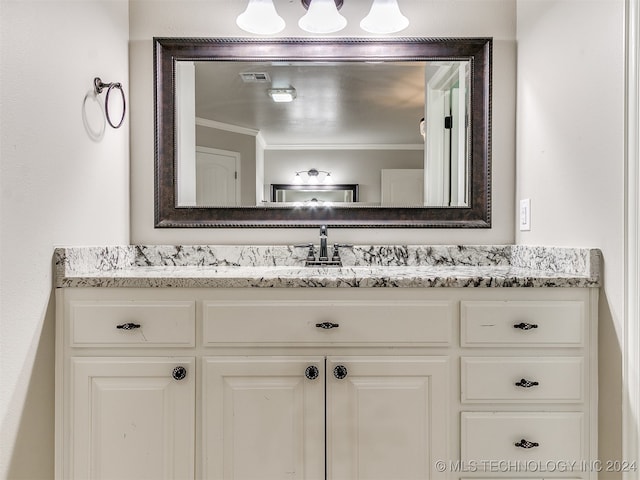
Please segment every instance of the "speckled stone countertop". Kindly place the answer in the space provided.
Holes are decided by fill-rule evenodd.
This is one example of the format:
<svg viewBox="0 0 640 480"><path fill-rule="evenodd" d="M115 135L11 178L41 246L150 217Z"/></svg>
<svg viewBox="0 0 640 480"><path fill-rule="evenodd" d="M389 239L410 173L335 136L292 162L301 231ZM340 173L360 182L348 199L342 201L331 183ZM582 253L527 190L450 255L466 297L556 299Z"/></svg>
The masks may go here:
<svg viewBox="0 0 640 480"><path fill-rule="evenodd" d="M128 246L80 247L55 249L56 287L180 287L184 288L305 287L410 287L414 288L451 287L599 287L601 255L598 249L519 246L504 245L496 246L361 245L340 249L344 267L304 267L306 249L287 246L155 246L136 245Z"/></svg>

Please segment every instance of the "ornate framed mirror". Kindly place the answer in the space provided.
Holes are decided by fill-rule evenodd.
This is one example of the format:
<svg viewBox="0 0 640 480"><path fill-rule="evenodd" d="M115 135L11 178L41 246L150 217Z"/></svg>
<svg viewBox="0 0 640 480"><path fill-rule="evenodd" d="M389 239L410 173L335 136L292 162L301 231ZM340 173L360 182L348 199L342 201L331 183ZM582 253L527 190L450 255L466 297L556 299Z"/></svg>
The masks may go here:
<svg viewBox="0 0 640 480"><path fill-rule="evenodd" d="M491 224L490 178L491 160L491 94L492 40L488 38L422 38L400 39L328 38L243 39L231 38L158 38L154 40L155 106L155 227L314 227L322 223L333 227L462 228L488 228ZM357 201L320 204L272 201L271 185L293 184L301 172L320 172L304 180L318 182L330 177L334 183L359 185Z"/></svg>

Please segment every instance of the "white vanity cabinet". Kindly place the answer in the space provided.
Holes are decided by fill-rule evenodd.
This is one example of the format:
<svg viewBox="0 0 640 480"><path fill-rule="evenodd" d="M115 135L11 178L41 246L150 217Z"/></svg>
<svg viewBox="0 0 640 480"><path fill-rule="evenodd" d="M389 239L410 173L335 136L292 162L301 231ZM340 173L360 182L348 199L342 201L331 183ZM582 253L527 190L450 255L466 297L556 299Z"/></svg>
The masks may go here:
<svg viewBox="0 0 640 480"><path fill-rule="evenodd" d="M374 357L347 356L327 358L327 479L425 479L438 477L434 467L435 460L448 456L449 414L448 357Z"/></svg>
<svg viewBox="0 0 640 480"><path fill-rule="evenodd" d="M345 479L431 479L432 459L446 456L447 421L444 413L448 409L447 358L370 356L321 357L304 357L208 357L204 359L203 434L204 462L204 479L278 479L282 478L325 479L325 464L328 478Z"/></svg>
<svg viewBox="0 0 640 480"><path fill-rule="evenodd" d="M256 480L279 479L383 480L547 478L545 472L495 470L481 461L589 461L596 458L597 358L595 346L597 289L571 288L65 288L57 290L56 421L56 479L167 479ZM593 479L588 471L553 472L552 478Z"/></svg>
<svg viewBox="0 0 640 480"><path fill-rule="evenodd" d="M68 417L70 429L69 469L64 478L135 479L193 478L195 391L195 379L186 377L177 382L173 377L180 378L183 372L194 371L194 358L76 357L70 360L70 390Z"/></svg>

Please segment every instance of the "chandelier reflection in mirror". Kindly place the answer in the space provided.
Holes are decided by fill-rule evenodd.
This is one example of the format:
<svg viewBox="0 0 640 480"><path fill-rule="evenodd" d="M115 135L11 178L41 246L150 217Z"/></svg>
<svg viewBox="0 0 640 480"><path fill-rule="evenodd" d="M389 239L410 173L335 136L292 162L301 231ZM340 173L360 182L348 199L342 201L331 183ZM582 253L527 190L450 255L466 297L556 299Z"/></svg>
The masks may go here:
<svg viewBox="0 0 640 480"><path fill-rule="evenodd" d="M298 24L300 28L310 33L321 34L335 33L345 28L348 22L339 12L345 0L301 0L302 5L307 11L299 20ZM250 33L267 35L278 33L285 28L285 21L278 14L272 0L249 0L246 10L236 18L236 23L240 28ZM400 11L397 0L373 0L369 13L360 21L360 27L367 32L375 34L386 34L395 33L405 29L409 25L409 21Z"/></svg>

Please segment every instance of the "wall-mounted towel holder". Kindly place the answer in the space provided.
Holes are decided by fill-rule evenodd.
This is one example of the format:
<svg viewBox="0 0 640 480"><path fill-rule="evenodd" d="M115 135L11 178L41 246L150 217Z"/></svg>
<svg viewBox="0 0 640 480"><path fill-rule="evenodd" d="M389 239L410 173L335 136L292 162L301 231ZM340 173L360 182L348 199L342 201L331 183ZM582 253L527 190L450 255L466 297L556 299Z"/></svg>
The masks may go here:
<svg viewBox="0 0 640 480"><path fill-rule="evenodd" d="M107 88L106 96L105 101L105 108L106 118L110 126L115 129L119 128L123 124L125 116L126 110L126 101L124 92L121 83L103 83L99 77L94 77L94 90L97 95L102 93L103 89ZM119 90L121 94L122 98L122 116L120 120L117 124L114 124L111 119L109 111L109 97L111 92L114 88Z"/></svg>

